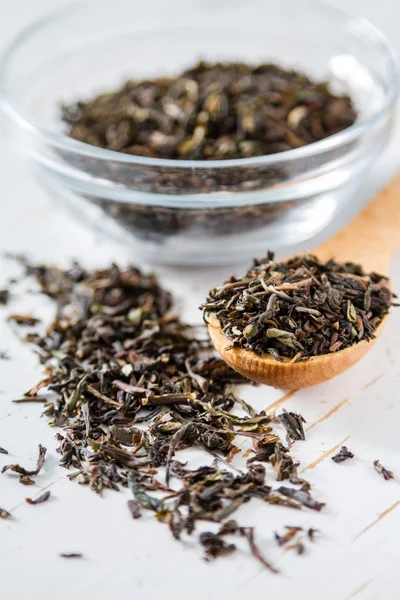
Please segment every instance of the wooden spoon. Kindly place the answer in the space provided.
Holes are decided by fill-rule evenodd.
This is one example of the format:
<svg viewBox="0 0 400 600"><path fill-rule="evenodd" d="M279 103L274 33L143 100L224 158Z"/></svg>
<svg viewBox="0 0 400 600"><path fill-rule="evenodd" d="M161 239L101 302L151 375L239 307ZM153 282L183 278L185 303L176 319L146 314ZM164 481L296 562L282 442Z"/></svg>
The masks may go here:
<svg viewBox="0 0 400 600"><path fill-rule="evenodd" d="M388 273L390 262L395 252L400 246L400 176L397 176L384 190L379 193L347 227L331 239L315 249L313 252L322 262L334 257L339 263L349 261L361 264L367 272ZM343 372L357 362L370 350L381 333L387 317L383 319L376 331L376 339L368 342L362 341L337 352L310 358L306 361L293 363L288 359L283 362L278 361L269 354L260 356L249 350L238 348L229 349L231 342L223 333L218 320L212 314L208 328L210 336L215 347L225 361L235 370L250 380L281 388L297 389L321 383Z"/></svg>

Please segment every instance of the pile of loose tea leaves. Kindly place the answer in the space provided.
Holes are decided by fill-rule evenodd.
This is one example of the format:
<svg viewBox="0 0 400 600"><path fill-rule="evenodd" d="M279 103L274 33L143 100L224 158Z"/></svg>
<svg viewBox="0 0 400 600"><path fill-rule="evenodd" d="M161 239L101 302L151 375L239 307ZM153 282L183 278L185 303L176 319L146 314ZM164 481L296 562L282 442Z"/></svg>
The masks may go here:
<svg viewBox="0 0 400 600"><path fill-rule="evenodd" d="M225 537L246 539L252 555L273 571L274 567L267 562L257 546L253 527L241 526L230 518L241 505L252 500L299 509L304 506L319 512L324 505L312 497L309 484L297 475L298 464L271 426L279 420L263 411L258 413L235 394L233 384L243 382L242 378L214 355L205 331L187 326L173 310L171 295L161 287L152 275L145 275L133 267L122 270L115 265L108 269L89 272L76 264L65 272L55 267L27 266L27 273L36 277L42 291L57 302L56 316L44 335L30 334L27 339L35 345L47 376L25 395L27 401L40 399L39 390L56 392L56 400L47 399L44 412L59 431L57 435L61 464L71 470L70 478L100 494L103 490L130 487L133 497L127 504L133 519L141 518L143 511L153 512L158 520L168 526L174 538L193 534L202 520L221 525L219 529L200 533L199 539L207 560L233 552L237 546ZM303 419L299 414L289 412L280 417L288 435L288 443L304 438ZM200 467L178 460L176 453L192 446L203 452L204 464ZM230 462L240 450L237 443L247 438L251 445L243 459L244 467L240 470ZM285 485L275 486L265 480L268 468L278 482L285 481ZM19 466L6 467L24 473ZM32 503L47 500L43 496Z"/></svg>
<svg viewBox="0 0 400 600"><path fill-rule="evenodd" d="M160 77L153 80L128 81L118 90L62 107L62 119L67 125L67 134L74 139L96 146L120 152L154 158L181 159L223 159L246 158L271 154L301 147L326 138L352 125L357 116L351 100L347 95L334 95L326 82L316 82L300 72L285 69L273 64L253 66L241 62L208 64L202 62L174 77Z"/></svg>
<svg viewBox="0 0 400 600"><path fill-rule="evenodd" d="M264 260L255 262L253 267L241 278L233 277L222 285L211 290L203 307L206 321L211 314L217 318L224 333L234 346L239 346L261 355L267 352L280 361L283 357L300 360L341 350L361 341L374 338L374 331L388 312L392 302L392 294L389 288L388 278L376 273L366 274L361 266L350 263L340 264L332 260L322 264L314 255L296 256L286 261L276 262L271 252Z"/></svg>

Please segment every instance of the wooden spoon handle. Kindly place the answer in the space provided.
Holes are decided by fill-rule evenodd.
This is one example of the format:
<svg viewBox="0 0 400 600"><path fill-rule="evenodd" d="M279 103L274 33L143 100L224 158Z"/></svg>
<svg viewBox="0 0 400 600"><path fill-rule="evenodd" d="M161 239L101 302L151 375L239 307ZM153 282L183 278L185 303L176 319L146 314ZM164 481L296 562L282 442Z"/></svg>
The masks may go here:
<svg viewBox="0 0 400 600"><path fill-rule="evenodd" d="M347 225L343 230L313 251L321 260L336 259L340 262L350 261L362 264L367 271L374 271L387 274L392 257L400 247L400 175L397 175L363 210L360 214Z"/></svg>

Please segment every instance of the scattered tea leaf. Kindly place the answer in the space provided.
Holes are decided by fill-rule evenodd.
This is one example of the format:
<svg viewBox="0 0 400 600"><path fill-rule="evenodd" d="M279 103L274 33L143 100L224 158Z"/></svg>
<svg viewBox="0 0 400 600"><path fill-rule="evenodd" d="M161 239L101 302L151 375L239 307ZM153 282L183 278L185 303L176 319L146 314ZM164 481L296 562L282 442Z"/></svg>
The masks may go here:
<svg viewBox="0 0 400 600"><path fill-rule="evenodd" d="M83 558L83 554L79 553L60 553L60 557L68 559L79 559Z"/></svg>
<svg viewBox="0 0 400 600"><path fill-rule="evenodd" d="M204 547L207 560L211 560L221 556L225 556L230 554L236 550L236 546L233 544L229 544L224 541L220 536L211 532L204 532L200 534L200 544Z"/></svg>
<svg viewBox="0 0 400 600"><path fill-rule="evenodd" d="M280 422L286 430L287 434L287 441L290 445L290 441L305 440L305 436L303 424L306 422L302 416L297 413L289 412L284 409L282 413L278 417Z"/></svg>
<svg viewBox="0 0 400 600"><path fill-rule="evenodd" d="M287 546L286 549L287 550L295 550L298 555L302 555L305 553L306 549L304 544L301 540L297 540L292 544Z"/></svg>
<svg viewBox="0 0 400 600"><path fill-rule="evenodd" d="M310 541L314 541L315 535L319 530L313 528L309 528L307 532L307 535L310 540Z"/></svg>
<svg viewBox="0 0 400 600"><path fill-rule="evenodd" d="M282 486L277 489L279 493L294 499L303 505L313 510L320 511L325 505L325 503L321 503L313 499L309 493L303 490L299 490Z"/></svg>
<svg viewBox="0 0 400 600"><path fill-rule="evenodd" d="M269 570L274 573L279 573L279 571L264 558L261 553L255 542L254 537L254 527L247 527L249 528L244 528L245 536L249 543L250 549L254 557Z"/></svg>
<svg viewBox="0 0 400 600"><path fill-rule="evenodd" d="M50 491L46 491L36 499L26 498L26 502L32 505L35 505L46 502L50 497L51 493Z"/></svg>
<svg viewBox="0 0 400 600"><path fill-rule="evenodd" d="M342 446L339 452L335 455L331 457L334 462L339 463L340 463L348 459L354 458L354 454L348 450L346 446Z"/></svg>
<svg viewBox="0 0 400 600"><path fill-rule="evenodd" d="M394 479L394 475L393 472L388 470L383 466L382 465L379 460L375 460L373 464L376 471L386 480Z"/></svg>
<svg viewBox="0 0 400 600"><path fill-rule="evenodd" d="M8 303L10 295L9 290L5 289L0 289L0 305L5 305Z"/></svg>
<svg viewBox="0 0 400 600"><path fill-rule="evenodd" d="M28 326L33 326L39 323L40 319L33 317L29 314L11 314L8 316L8 320L14 322L19 325Z"/></svg>
<svg viewBox="0 0 400 600"><path fill-rule="evenodd" d="M279 546L283 546L284 545L293 539L300 532L298 531L303 531L303 527L291 526L285 526L286 531L282 534L277 534L279 533L275 532L275 538Z"/></svg>
<svg viewBox="0 0 400 600"><path fill-rule="evenodd" d="M15 399L11 402L16 403L41 403L43 404L47 402L47 398L40 396L26 396L24 397Z"/></svg>
<svg viewBox="0 0 400 600"><path fill-rule="evenodd" d="M139 518L143 515L141 515L140 504L135 500L130 499L127 503L128 508L134 520L135 519Z"/></svg>
<svg viewBox="0 0 400 600"><path fill-rule="evenodd" d="M40 389L47 387L54 383L54 378L52 377L46 377L24 394L25 397L37 397L37 394Z"/></svg>
<svg viewBox="0 0 400 600"><path fill-rule="evenodd" d="M19 480L19 482L23 485L34 485L35 483L36 482L27 475L20 475Z"/></svg>
<svg viewBox="0 0 400 600"><path fill-rule="evenodd" d="M5 519L11 517L11 514L6 510L2 508L0 508L0 517L1 519Z"/></svg>
<svg viewBox="0 0 400 600"><path fill-rule="evenodd" d="M18 464L14 464L6 465L2 468L2 474L8 470L18 473L25 477L29 477L38 475L43 466L47 449L40 444L39 445L39 454L36 467L34 470L28 470Z"/></svg>
<svg viewBox="0 0 400 600"><path fill-rule="evenodd" d="M169 445L166 468L166 479L167 487L169 484L169 480L170 472L169 474L170 463L175 451L179 444L184 443L186 439L189 441L189 445L192 445L194 441L199 438L199 433L198 429L194 423L190 422L177 429L179 430L172 436Z"/></svg>
<svg viewBox="0 0 400 600"><path fill-rule="evenodd" d="M139 504L145 508L150 509L157 512L165 510L163 502L157 498L153 497L146 493L144 485L139 481L139 476L134 471L130 471L128 475L128 483L131 490L136 500Z"/></svg>
<svg viewBox="0 0 400 600"><path fill-rule="evenodd" d="M287 448L285 448L279 441L275 445L273 454L269 455L269 460L273 466L274 475L277 481L281 481L286 479L293 480L297 480L297 468L299 464L289 453Z"/></svg>
<svg viewBox="0 0 400 600"><path fill-rule="evenodd" d="M0 290L0 305L1 303L4 307L5 306L10 298L10 292L7 290Z"/></svg>
<svg viewBox="0 0 400 600"><path fill-rule="evenodd" d="M295 526L286 526L284 534L279 534L275 532L275 538L279 546L284 546L284 550L285 552L293 550L300 555L304 554L306 551L306 541L314 541L314 535L317 530L310 528L305 533L303 527Z"/></svg>
<svg viewBox="0 0 400 600"><path fill-rule="evenodd" d="M253 556L267 568L274 573L280 572L272 566L265 558L261 553L255 542L254 537L254 527L245 527L239 526L235 520L230 520L225 523L221 526L217 536L216 537L222 541L222 536L229 535L238 535L242 537L245 537L249 544L250 550Z"/></svg>

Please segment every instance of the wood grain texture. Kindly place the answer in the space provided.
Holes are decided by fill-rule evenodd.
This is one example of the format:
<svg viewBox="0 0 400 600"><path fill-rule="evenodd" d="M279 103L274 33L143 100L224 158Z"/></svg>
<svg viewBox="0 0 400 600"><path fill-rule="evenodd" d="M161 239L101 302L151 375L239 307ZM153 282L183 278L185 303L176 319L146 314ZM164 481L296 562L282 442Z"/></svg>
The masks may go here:
<svg viewBox="0 0 400 600"><path fill-rule="evenodd" d="M309 431L319 424L326 420L331 416L337 412L340 408L349 402L350 398L345 398L340 402L332 407L327 413L323 415L316 421L309 426L305 431Z"/></svg>
<svg viewBox="0 0 400 600"><path fill-rule="evenodd" d="M293 389L268 406L265 410L266 413L269 414L273 413L280 406L289 400L293 397L297 390Z"/></svg>
<svg viewBox="0 0 400 600"><path fill-rule="evenodd" d="M389 514L400 505L400 501L397 501L385 510L371 523L363 529L360 533L355 536L354 541L364 534Z"/></svg>
<svg viewBox="0 0 400 600"><path fill-rule="evenodd" d="M397 175L346 227L332 238L316 248L312 251L322 260L334 258L340 262L351 261L362 264L366 270L384 273L388 272L391 259L400 246L400 175Z"/></svg>
<svg viewBox="0 0 400 600"><path fill-rule="evenodd" d="M358 587L354 591L346 600L350 600L353 598L354 598L362 592L370 585L371 581L368 581L363 584L362 584Z"/></svg>

